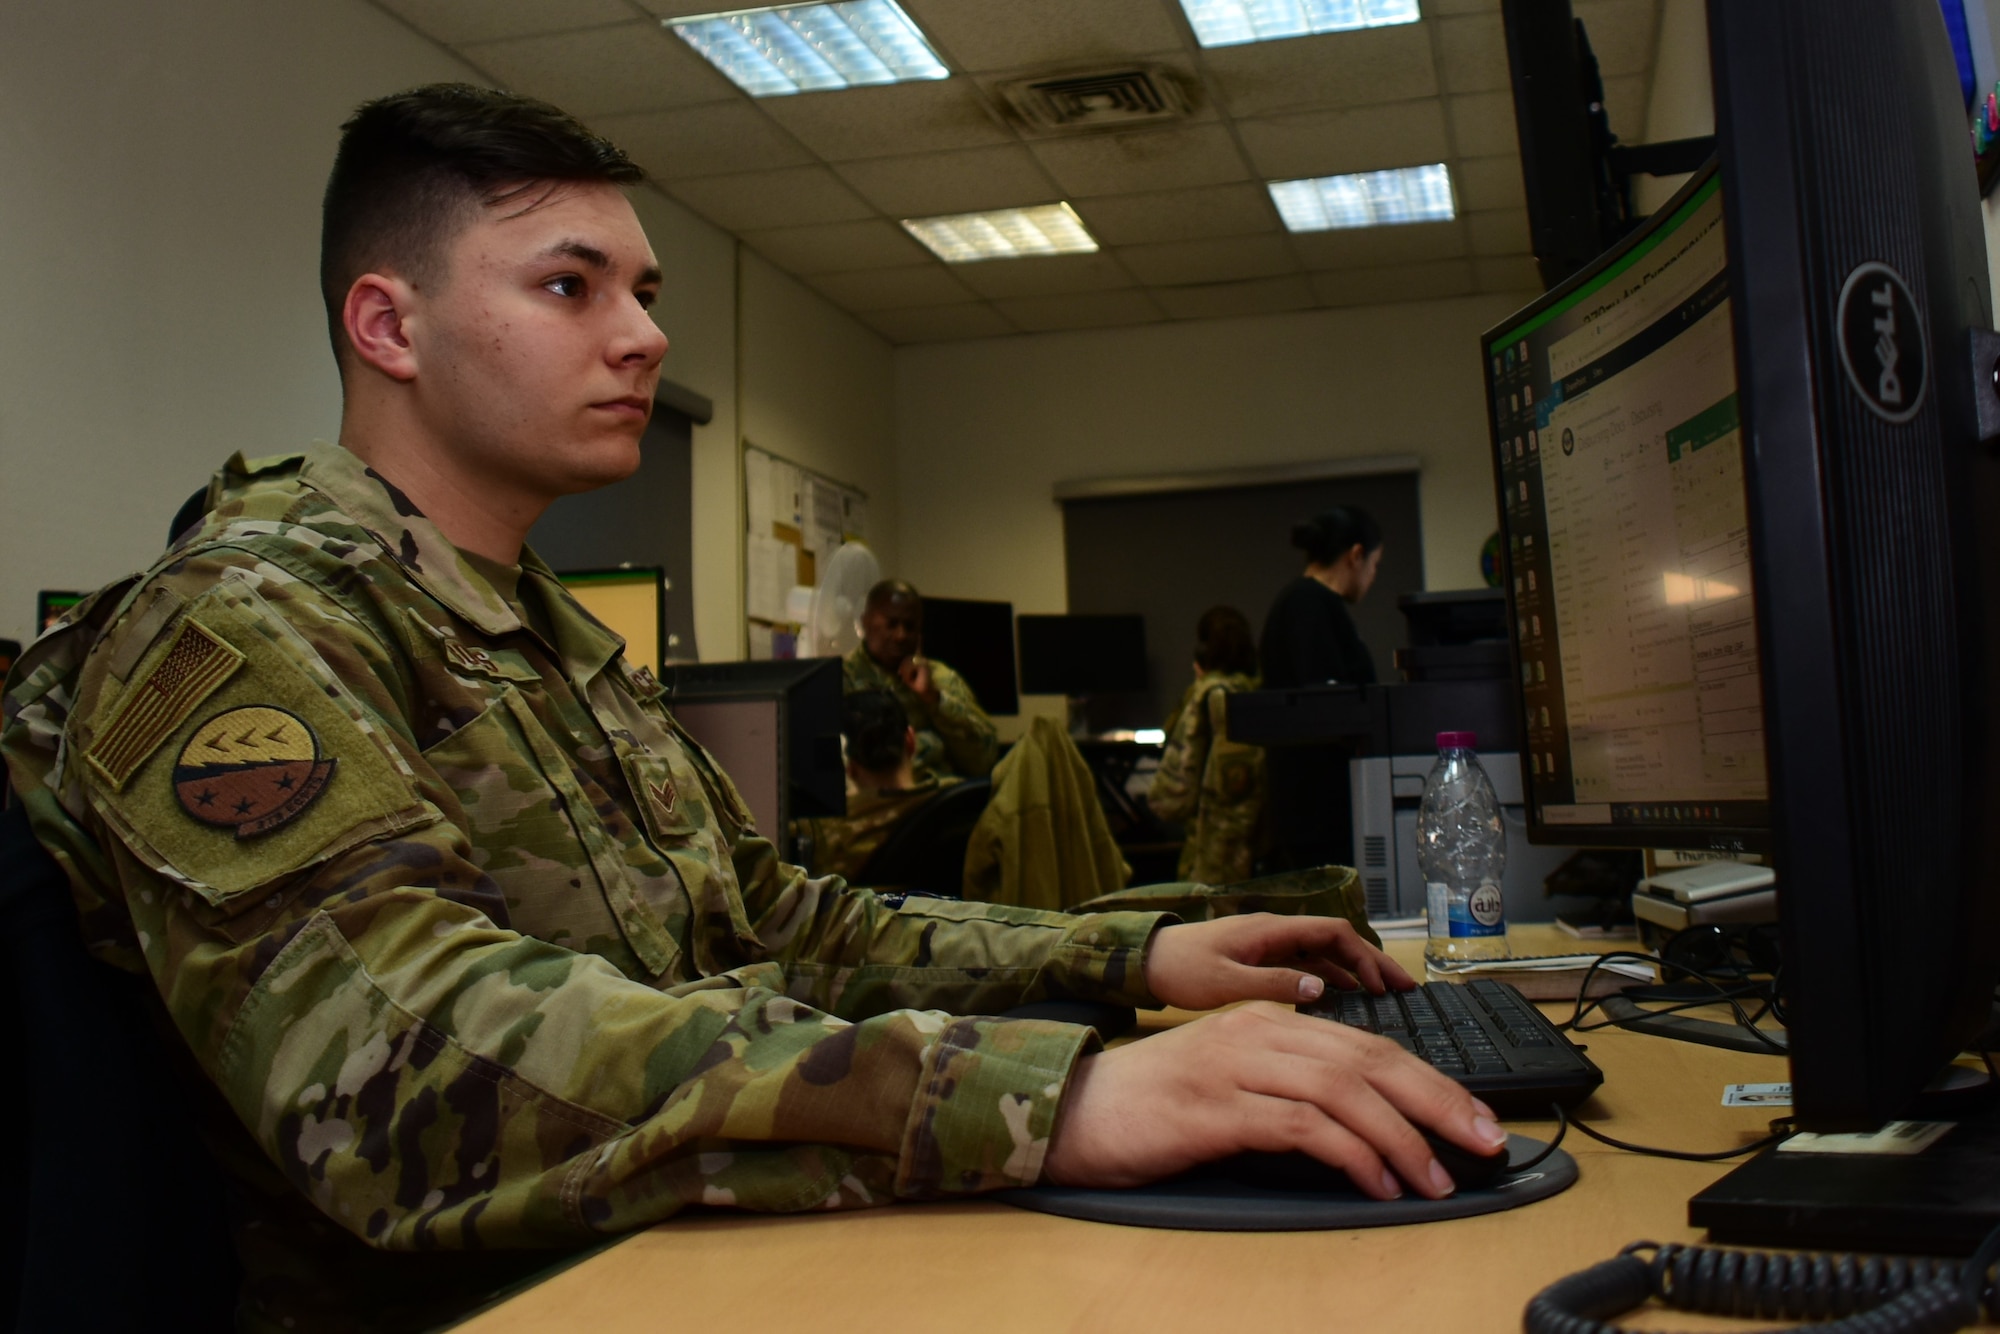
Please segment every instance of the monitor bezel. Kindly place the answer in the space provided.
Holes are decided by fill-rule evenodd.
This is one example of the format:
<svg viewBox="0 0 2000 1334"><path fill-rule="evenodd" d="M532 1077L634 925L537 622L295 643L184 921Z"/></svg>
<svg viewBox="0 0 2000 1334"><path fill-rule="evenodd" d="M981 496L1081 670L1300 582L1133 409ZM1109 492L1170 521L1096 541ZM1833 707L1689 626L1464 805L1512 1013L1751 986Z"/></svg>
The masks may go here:
<svg viewBox="0 0 2000 1334"><path fill-rule="evenodd" d="M1529 707L1520 680L1525 658L1519 631L1520 610L1514 585L1514 555L1507 502L1501 425L1494 395L1493 355L1519 337L1522 326L1567 300L1662 229L1680 209L1720 177L1719 163L1714 158L1692 175L1673 196L1640 225L1588 265L1480 336L1480 367L1489 432L1489 454L1500 535L1502 590L1506 599L1510 668L1509 687L1522 738L1530 736ZM1548 823L1528 766L1529 747L1523 743L1519 760L1529 843L1548 846L1650 848L1767 856L1773 847L1771 826L1584 823ZM1770 772L1768 736L1765 771Z"/></svg>

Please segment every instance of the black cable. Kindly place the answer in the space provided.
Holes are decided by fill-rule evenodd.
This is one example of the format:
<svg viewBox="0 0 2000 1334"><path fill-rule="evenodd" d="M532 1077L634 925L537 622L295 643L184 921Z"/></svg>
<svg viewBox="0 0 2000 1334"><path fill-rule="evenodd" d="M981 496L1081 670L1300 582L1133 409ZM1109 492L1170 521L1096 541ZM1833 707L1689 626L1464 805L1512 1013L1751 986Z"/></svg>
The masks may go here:
<svg viewBox="0 0 2000 1334"><path fill-rule="evenodd" d="M1839 1254L1780 1254L1647 1242L1628 1244L1617 1257L1550 1285L1532 1300L1523 1316L1527 1334L1617 1334L1617 1327L1605 1322L1654 1298L1673 1309L1739 1317L1824 1321L1806 1327L1818 1334L1947 1334L1998 1312L1989 1273L2000 1256L2000 1228L1993 1230L1969 1261L1898 1256L1882 1257ZM1650 1262L1634 1254L1642 1249L1655 1252Z"/></svg>
<svg viewBox="0 0 2000 1334"><path fill-rule="evenodd" d="M1774 1122L1772 1133L1752 1143L1735 1149L1706 1152L1667 1149L1638 1145L1609 1136L1585 1123L1568 1118L1559 1105L1552 1105L1552 1110L1561 1127L1572 1126L1584 1135L1614 1148L1644 1155L1699 1162L1723 1161L1753 1153L1779 1142L1790 1133L1789 1129L1776 1129L1782 1122ZM1557 1142L1562 1138L1559 1130Z"/></svg>
<svg viewBox="0 0 2000 1334"><path fill-rule="evenodd" d="M1563 1142L1570 1124L1559 1106L1555 1106L1558 1124L1558 1132L1541 1152L1525 1162L1518 1165L1510 1164L1506 1170L1509 1176L1525 1172L1539 1165L1551 1156Z"/></svg>
<svg viewBox="0 0 2000 1334"><path fill-rule="evenodd" d="M1713 989L1717 994L1674 1002L1646 1011L1649 1016L1669 1015L1720 1003L1728 1005L1738 1024L1776 1054L1789 1054L1787 1048L1771 1039L1755 1022L1767 1012L1774 1012L1777 994L1772 983L1731 981L1725 975L1695 968L1689 964L1635 951L1609 951L1596 957L1584 972L1571 1018L1558 1028L1569 1032L1582 1033L1623 1025L1616 1019L1596 1024L1584 1024L1585 1017L1602 1006L1604 998L1587 999L1591 982L1598 970L1614 960L1629 959L1680 972ZM1763 1002L1754 1016L1743 1008L1738 998L1752 998Z"/></svg>

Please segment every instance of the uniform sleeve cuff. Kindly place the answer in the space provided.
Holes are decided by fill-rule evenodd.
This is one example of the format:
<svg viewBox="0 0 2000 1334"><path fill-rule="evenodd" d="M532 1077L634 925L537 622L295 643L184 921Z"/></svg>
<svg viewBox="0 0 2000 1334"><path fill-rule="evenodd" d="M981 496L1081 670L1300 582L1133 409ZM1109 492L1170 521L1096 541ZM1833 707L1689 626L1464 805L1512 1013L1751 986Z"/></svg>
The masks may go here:
<svg viewBox="0 0 2000 1334"><path fill-rule="evenodd" d="M1051 955L1048 965L1048 992L1108 1003L1155 1009L1161 1004L1146 985L1143 966L1146 950L1156 930L1181 920L1169 912L1127 912L1092 913L1078 918Z"/></svg>
<svg viewBox="0 0 2000 1334"><path fill-rule="evenodd" d="M1078 1057L1098 1045L1093 1029L1044 1021L962 1018L949 1021L926 1055L921 1086L904 1133L896 1189L899 1198L935 1199L1032 1184L1039 1180L1063 1092Z"/></svg>

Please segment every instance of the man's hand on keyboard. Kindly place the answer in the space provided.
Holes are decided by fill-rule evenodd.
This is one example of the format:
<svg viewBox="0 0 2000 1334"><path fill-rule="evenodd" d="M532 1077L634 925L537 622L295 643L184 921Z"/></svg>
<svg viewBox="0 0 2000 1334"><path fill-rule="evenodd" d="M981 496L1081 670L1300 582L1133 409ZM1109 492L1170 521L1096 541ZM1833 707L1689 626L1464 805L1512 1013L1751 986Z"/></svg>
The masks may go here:
<svg viewBox="0 0 2000 1334"><path fill-rule="evenodd" d="M1388 1039L1275 1006L1258 1003L1215 1015L1082 1059L1070 1078L1045 1162L1045 1179L1057 1185L1120 1187L1142 1184L1236 1152L1301 1150L1346 1172L1361 1191L1381 1199L1402 1194L1399 1178L1433 1199L1452 1193L1452 1182L1411 1122L1420 1124L1482 1156L1495 1152L1506 1139L1488 1107Z"/></svg>
<svg viewBox="0 0 2000 1334"><path fill-rule="evenodd" d="M1318 999L1327 984L1350 990L1358 986L1378 995L1386 989L1407 990L1415 985L1408 973L1380 950L1365 941L1346 920L1335 918L1250 914L1161 928L1150 942L1144 961L1145 981L1155 997L1166 1004L1189 1009L1210 1009L1233 1002L1256 999L1293 1003Z"/></svg>

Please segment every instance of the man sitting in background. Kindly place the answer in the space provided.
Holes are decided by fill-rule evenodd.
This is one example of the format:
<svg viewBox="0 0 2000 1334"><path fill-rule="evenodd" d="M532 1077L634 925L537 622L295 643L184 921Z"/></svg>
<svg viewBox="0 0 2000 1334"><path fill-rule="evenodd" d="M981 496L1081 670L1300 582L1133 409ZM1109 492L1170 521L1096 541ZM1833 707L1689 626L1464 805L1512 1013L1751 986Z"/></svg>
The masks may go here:
<svg viewBox="0 0 2000 1334"><path fill-rule="evenodd" d="M948 786L962 781L955 776L919 778L914 769L919 737L895 696L884 690L863 690L847 695L843 702L842 725L848 782L847 815L800 821L811 840L813 871L854 880L896 826Z"/></svg>
<svg viewBox="0 0 2000 1334"><path fill-rule="evenodd" d="M1122 889L1130 875L1098 800L1088 766L1068 735L1050 720L1037 718L1029 733L993 769L990 797L969 839L959 891L966 899L1024 907L1060 909ZM894 695L881 689L848 694L842 710L848 781L848 814L800 822L796 827L810 839L812 871L868 884L862 873L896 827L961 778L919 775L915 766L920 736Z"/></svg>
<svg viewBox="0 0 2000 1334"><path fill-rule="evenodd" d="M912 585L899 580L884 580L870 589L862 619L863 643L843 661L844 690L849 694L870 690L885 691L893 695L916 730L917 746L912 764L917 778L982 778L991 774L999 752L995 727L962 677L950 667L922 655L923 600Z"/></svg>

